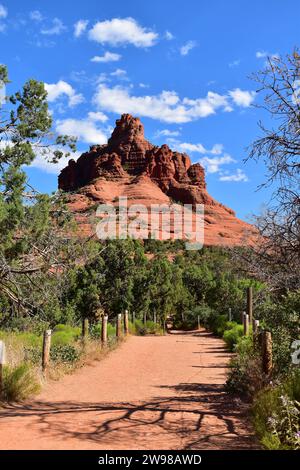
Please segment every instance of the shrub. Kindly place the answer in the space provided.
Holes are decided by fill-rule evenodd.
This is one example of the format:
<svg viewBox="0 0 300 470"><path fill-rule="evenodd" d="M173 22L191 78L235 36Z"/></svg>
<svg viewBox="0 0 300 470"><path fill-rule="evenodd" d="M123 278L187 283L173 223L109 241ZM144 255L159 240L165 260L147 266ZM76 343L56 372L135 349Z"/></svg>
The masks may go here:
<svg viewBox="0 0 300 470"><path fill-rule="evenodd" d="M5 323L5 329L10 332L16 332L14 333L23 332L28 332L36 334L37 336L41 336L45 330L49 329L49 323L40 319L29 317L22 317L18 318L14 317L10 317Z"/></svg>
<svg viewBox="0 0 300 470"><path fill-rule="evenodd" d="M162 330L161 326L157 323L148 320L146 323L146 328L147 334L162 334Z"/></svg>
<svg viewBox="0 0 300 470"><path fill-rule="evenodd" d="M8 366L4 367L3 384L3 391L2 396L5 401L17 401L22 400L34 394L38 393L40 389L40 385L32 368L27 364L24 363L14 368Z"/></svg>
<svg viewBox="0 0 300 470"><path fill-rule="evenodd" d="M143 336L147 334L147 329L144 323L140 320L135 320L134 325L135 331L137 335L139 335Z"/></svg>
<svg viewBox="0 0 300 470"><path fill-rule="evenodd" d="M230 367L226 384L226 388L228 392L239 394L250 400L255 393L263 388L266 384L266 378L262 371L260 355L254 350L253 345L252 337L250 336L239 338L235 348L238 354L238 355L231 360Z"/></svg>
<svg viewBox="0 0 300 470"><path fill-rule="evenodd" d="M52 345L67 345L71 344L79 338L81 334L81 329L78 327L73 327L69 325L63 325L59 324L54 328L52 336Z"/></svg>
<svg viewBox="0 0 300 470"><path fill-rule="evenodd" d="M115 326L110 323L108 323L107 331L108 337L112 337L114 336L115 338L116 334L116 326Z"/></svg>
<svg viewBox="0 0 300 470"><path fill-rule="evenodd" d="M67 344L55 344L57 345L51 347L50 355L50 359L54 362L73 363L79 360L80 356L78 349L76 349L73 345Z"/></svg>
<svg viewBox="0 0 300 470"><path fill-rule="evenodd" d="M300 371L295 371L289 379L284 380L282 384L271 386L261 391L255 399L253 408L254 424L257 433L264 447L271 450L276 449L300 449Z"/></svg>
<svg viewBox="0 0 300 470"><path fill-rule="evenodd" d="M27 333L18 333L17 336L18 340L22 343L23 343L25 347L28 346L26 347L36 348L42 345L42 337L40 336L38 336L33 333L25 332Z"/></svg>
<svg viewBox="0 0 300 470"><path fill-rule="evenodd" d="M99 339L101 338L102 328L102 324L99 322L93 324L90 329L90 333L91 337L95 339ZM107 328L107 333L108 337L111 337L116 335L116 327L114 326L110 323L108 323Z"/></svg>
<svg viewBox="0 0 300 470"><path fill-rule="evenodd" d="M243 335L244 330L243 325L240 325L234 322L231 322L231 328L224 331L223 338L230 351L234 351L235 348L238 342L238 341Z"/></svg>
<svg viewBox="0 0 300 470"><path fill-rule="evenodd" d="M25 347L24 350L24 360L32 363L33 364L37 364L41 363L42 357L42 348L38 347Z"/></svg>
<svg viewBox="0 0 300 470"><path fill-rule="evenodd" d="M67 333L71 335L76 339L81 335L81 328L79 327L74 327L70 325L61 324L57 324L53 330L55 332L63 332Z"/></svg>
<svg viewBox="0 0 300 470"><path fill-rule="evenodd" d="M226 325L228 321L228 319L227 315L221 315L215 314L209 318L208 325L209 328L214 334L222 337L226 328Z"/></svg>
<svg viewBox="0 0 300 470"><path fill-rule="evenodd" d="M149 334L162 334L162 329L160 325L152 321L147 321L145 325L141 320L135 320L134 324L134 328L135 334L143 336Z"/></svg>
<svg viewBox="0 0 300 470"><path fill-rule="evenodd" d="M205 327L209 327L209 323L211 318L214 314L214 312L211 308L204 304L195 307L191 310L185 311L182 319L182 315L177 315L175 319L174 326L175 329L190 330L194 329L198 327L198 316L201 325Z"/></svg>

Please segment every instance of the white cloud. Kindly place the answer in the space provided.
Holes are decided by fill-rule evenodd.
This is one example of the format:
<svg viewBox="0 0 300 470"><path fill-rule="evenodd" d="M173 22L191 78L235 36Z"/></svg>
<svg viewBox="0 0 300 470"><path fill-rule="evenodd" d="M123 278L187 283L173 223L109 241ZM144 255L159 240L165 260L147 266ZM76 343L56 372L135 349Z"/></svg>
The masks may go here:
<svg viewBox="0 0 300 470"><path fill-rule="evenodd" d="M190 40L180 48L180 53L183 57L184 56L188 55L191 50L196 47L197 44L196 41L194 41Z"/></svg>
<svg viewBox="0 0 300 470"><path fill-rule="evenodd" d="M137 47L150 47L154 45L158 37L158 34L151 30L140 26L135 19L129 17L127 18L115 18L101 22L97 22L89 32L89 37L90 39L102 44L109 44L113 46L117 46L131 44Z"/></svg>
<svg viewBox="0 0 300 470"><path fill-rule="evenodd" d="M169 40L173 40L174 38L174 36L170 31L166 30L165 35L165 39Z"/></svg>
<svg viewBox="0 0 300 470"><path fill-rule="evenodd" d="M249 180L247 176L242 169L237 169L235 174L225 175L220 176L219 180L221 181L234 182L246 182Z"/></svg>
<svg viewBox="0 0 300 470"><path fill-rule="evenodd" d="M54 149L53 151L49 150L44 154L43 152L39 151L36 152L36 157L33 161L30 166L41 170L47 173L57 175L61 172L60 171L68 165L68 161L71 159L77 160L81 154L81 152L75 152L70 154L70 157L63 157L56 163L50 163L54 155L53 153ZM66 148L56 148L62 152L66 152Z"/></svg>
<svg viewBox="0 0 300 470"><path fill-rule="evenodd" d="M7 8L3 6L5 5L0 4L0 21L5 19L7 17L8 13ZM0 22L0 33L4 33L6 29L6 24L4 22Z"/></svg>
<svg viewBox="0 0 300 470"><path fill-rule="evenodd" d="M230 155L226 154L222 155L224 156L216 157L208 157L206 156L200 159L199 162L205 168L208 173L216 173L220 172L220 167L225 164L225 165L228 164L236 162Z"/></svg>
<svg viewBox="0 0 300 470"><path fill-rule="evenodd" d="M32 167L37 168L48 173L58 175L63 168L67 166L69 159L73 159L77 160L82 153L78 151L70 153L70 157L63 157L56 163L51 163L54 157L54 151L58 150L65 153L69 150L65 147L57 146L50 147L46 149L42 148L37 145L33 145L33 149L36 156L32 163L29 165ZM6 146L11 147L13 143L9 140L0 142L0 149L4 149Z"/></svg>
<svg viewBox="0 0 300 470"><path fill-rule="evenodd" d="M256 54L256 58L266 58L268 55L269 54L265 51L257 51Z"/></svg>
<svg viewBox="0 0 300 470"><path fill-rule="evenodd" d="M110 81L109 77L113 74L101 74L98 78L98 88L93 100L96 105L102 110L119 114L126 113L136 114L142 117L148 117L170 123L185 123L215 114L218 110L226 112L234 111L233 105L245 108L249 106L254 101L255 93L256 92L238 89L229 91L226 95L221 95L215 92L209 91L204 98L191 99L186 97L181 99L175 91L163 91L156 95L135 96L131 94L131 88L122 86L109 86L106 82Z"/></svg>
<svg viewBox="0 0 300 470"><path fill-rule="evenodd" d="M180 131L175 131L167 129L163 129L163 130L158 131L155 133L155 137L158 138L163 136L166 137L176 137L180 135Z"/></svg>
<svg viewBox="0 0 300 470"><path fill-rule="evenodd" d="M40 11L38 10L33 10L35 11L31 11L29 14L30 19L37 22L41 22L44 18Z"/></svg>
<svg viewBox="0 0 300 470"><path fill-rule="evenodd" d="M99 111L100 112L89 112L88 114L88 118L93 121L106 122L108 119L108 117L103 113Z"/></svg>
<svg viewBox="0 0 300 470"><path fill-rule="evenodd" d="M81 36L85 31L88 25L89 21L87 20L82 20L82 19L78 21L74 24L74 36L77 38Z"/></svg>
<svg viewBox="0 0 300 470"><path fill-rule="evenodd" d="M167 140L171 147L178 151L190 153L189 152L195 153L215 155L221 155L223 152L224 148L223 144L214 144L212 148L210 150L206 148L203 144L199 143L195 144L194 143L180 142L179 140L172 138L175 134L169 133L167 132L172 132L167 130L166 129L166 134L165 131L160 131L165 133L161 135L172 136L168 139Z"/></svg>
<svg viewBox="0 0 300 470"><path fill-rule="evenodd" d="M82 94L77 94L73 87L69 84L63 80L59 80L56 84L49 84L45 83L45 88L48 94L48 101L53 102L60 98L60 97L64 95L68 96L68 103L71 108L83 102L84 98Z"/></svg>
<svg viewBox="0 0 300 470"><path fill-rule="evenodd" d="M279 56L279 54L277 53L270 53L266 51L257 51L256 54L256 58L268 58L266 57L274 58L278 58Z"/></svg>
<svg viewBox="0 0 300 470"><path fill-rule="evenodd" d="M193 152L203 154L221 155L223 151L223 145L221 144L215 144L212 148L211 150L206 149L201 143L194 144L190 143L187 143L183 142L178 144L179 149L185 152Z"/></svg>
<svg viewBox="0 0 300 470"><path fill-rule="evenodd" d="M117 69L113 72L110 73L111 76L120 77L125 77L127 74L126 70L118 68L119 69Z"/></svg>
<svg viewBox="0 0 300 470"><path fill-rule="evenodd" d="M8 10L7 9L4 5L0 4L0 17L1 19L5 19L6 18L8 14Z"/></svg>
<svg viewBox="0 0 300 470"><path fill-rule="evenodd" d="M122 56L119 54L106 51L103 56L94 56L91 60L91 62L103 63L119 61L120 60Z"/></svg>
<svg viewBox="0 0 300 470"><path fill-rule="evenodd" d="M103 73L100 74L97 78L96 82L99 84L99 83L103 83L111 80L108 75L108 74L103 72Z"/></svg>
<svg viewBox="0 0 300 470"><path fill-rule="evenodd" d="M222 154L222 153L224 149L224 148L223 144L214 144L210 152L210 153L214 155L218 155Z"/></svg>
<svg viewBox="0 0 300 470"><path fill-rule="evenodd" d="M41 32L42 34L47 35L58 35L64 32L67 28L59 18L54 18L52 21L52 26L51 26L47 29L42 29Z"/></svg>
<svg viewBox="0 0 300 470"><path fill-rule="evenodd" d="M97 120L95 120L95 116L89 116L85 119L80 120L78 119L69 119L61 120L57 121L56 126L56 131L61 134L74 136L78 138L80 141L91 144L103 144L107 142L108 136L106 131L98 127L97 126Z"/></svg>
<svg viewBox="0 0 300 470"><path fill-rule="evenodd" d="M263 51L257 51L256 54L256 58L261 59L266 59L264 63L266 67L269 65L269 61L275 61L280 57L278 53L271 53L261 50Z"/></svg>
<svg viewBox="0 0 300 470"><path fill-rule="evenodd" d="M242 107L249 107L252 103L254 100L256 92L252 91L244 91L239 88L234 89L236 90L229 91L229 94L232 98L235 104Z"/></svg>
<svg viewBox="0 0 300 470"><path fill-rule="evenodd" d="M141 82L140 84L139 82L139 87L142 88L149 88L149 85Z"/></svg>
<svg viewBox="0 0 300 470"><path fill-rule="evenodd" d="M130 89L119 86L109 87L108 85L101 83L94 97L95 104L101 109L119 114L125 113L129 113L151 118L170 123L184 123L211 115L216 113L219 109L227 112L232 111L228 95L222 95L209 91L205 98L192 99L184 98L181 100L175 91L163 91L157 95L134 96L130 95Z"/></svg>
<svg viewBox="0 0 300 470"><path fill-rule="evenodd" d="M204 154L206 153L206 149L205 148L201 143L195 144L190 143L186 143L182 142L184 143L178 143L177 147L182 151L185 152L194 152L202 154Z"/></svg>

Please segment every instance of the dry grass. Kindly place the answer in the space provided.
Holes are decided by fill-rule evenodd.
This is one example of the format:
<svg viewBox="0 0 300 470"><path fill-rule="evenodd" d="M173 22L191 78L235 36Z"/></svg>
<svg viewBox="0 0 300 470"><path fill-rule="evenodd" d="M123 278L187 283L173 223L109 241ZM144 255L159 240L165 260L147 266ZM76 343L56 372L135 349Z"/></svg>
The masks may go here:
<svg viewBox="0 0 300 470"><path fill-rule="evenodd" d="M74 361L67 362L59 361L50 361L46 374L42 374L41 363L41 352L38 345L36 350L38 362L40 354L40 364L33 364L30 362L26 362L26 348L32 346L29 339L15 333L2 333L0 338L5 341L7 366L5 367L4 388L4 392L2 396L2 401L19 401L29 397L39 392L41 388L49 380L59 380L66 374L70 374L80 368L90 364L95 361L99 361L103 359L125 339L124 337L117 341L115 337L110 337L106 348L102 348L100 339L97 340L89 338L85 343L78 341L72 344L77 350L79 359Z"/></svg>

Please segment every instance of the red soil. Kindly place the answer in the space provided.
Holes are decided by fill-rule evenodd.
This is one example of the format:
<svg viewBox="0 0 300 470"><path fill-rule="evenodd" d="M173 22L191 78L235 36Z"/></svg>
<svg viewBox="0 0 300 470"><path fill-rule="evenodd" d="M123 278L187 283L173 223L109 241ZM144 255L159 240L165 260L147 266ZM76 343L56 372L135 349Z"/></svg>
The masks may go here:
<svg viewBox="0 0 300 470"><path fill-rule="evenodd" d="M258 447L241 402L228 396L224 391L224 383L230 354L224 349L224 343L205 331L174 334L160 337L131 337L101 361L85 367L57 382L48 383L41 395L26 403L6 406L0 411L0 449L175 449L254 449Z"/></svg>

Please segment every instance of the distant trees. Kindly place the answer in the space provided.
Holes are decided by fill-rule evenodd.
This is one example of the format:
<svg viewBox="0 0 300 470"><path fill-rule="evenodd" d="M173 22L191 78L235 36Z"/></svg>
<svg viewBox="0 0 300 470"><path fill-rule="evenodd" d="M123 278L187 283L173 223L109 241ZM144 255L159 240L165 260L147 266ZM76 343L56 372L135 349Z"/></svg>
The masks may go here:
<svg viewBox="0 0 300 470"><path fill-rule="evenodd" d="M115 240L95 245L94 257L84 265L74 267L70 272L67 280L61 306L62 311L73 312L73 321L79 321L84 315L97 322L100 313L106 312L111 319L126 309L135 313L135 318L143 320L145 316L149 320L156 320L161 323L170 315L180 322L187 314L197 325L197 309L210 310L216 314L227 314L230 306L239 320L241 311L245 309L246 287L251 283L256 291L261 290L263 286L242 276L230 258L230 254L218 249L205 249L192 255L185 251L180 255L175 255L170 245L166 254L162 248L158 253L146 253L142 242L131 240Z"/></svg>
<svg viewBox="0 0 300 470"><path fill-rule="evenodd" d="M299 267L300 263L300 56L297 49L285 58L275 57L270 58L265 69L254 75L254 79L259 85L259 92L263 97L263 104L258 106L266 111L269 116L269 126L259 123L263 136L254 142L250 150L249 158L264 160L268 171L267 179L262 185L272 185L274 190L272 199L267 209L255 219L265 242L259 246L255 256L251 256L252 264L251 271L268 281L275 290L295 289L300 287Z"/></svg>

